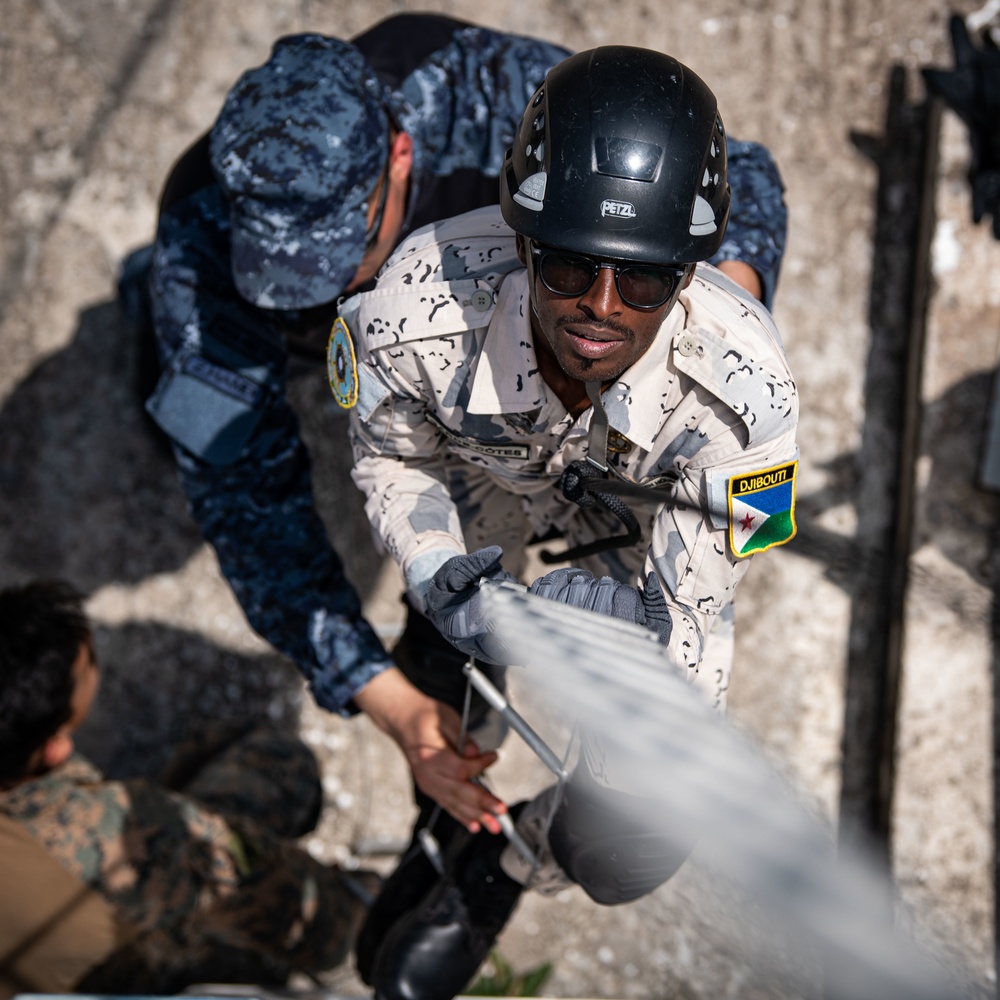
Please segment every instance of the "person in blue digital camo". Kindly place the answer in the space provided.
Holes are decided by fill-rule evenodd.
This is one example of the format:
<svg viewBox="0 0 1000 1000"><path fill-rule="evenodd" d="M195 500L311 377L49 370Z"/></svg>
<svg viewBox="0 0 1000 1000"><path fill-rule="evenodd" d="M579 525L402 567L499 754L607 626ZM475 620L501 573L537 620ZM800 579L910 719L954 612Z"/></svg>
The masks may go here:
<svg viewBox="0 0 1000 1000"><path fill-rule="evenodd" d="M439 803L459 826L494 829L502 803L469 780L495 759L483 738L456 749L460 722L443 676L460 668L461 658L420 614L411 614L391 660L360 612L360 603L315 509L308 453L286 393L290 354L322 357L340 295L365 288L401 237L425 224L498 200L498 176L527 101L549 68L570 54L558 46L429 15L403 15L384 21L350 43L312 33L279 39L267 63L244 74L232 89L213 128L181 159L165 186L149 284L157 353L156 383L146 409L171 442L191 510L254 629L299 666L320 706L342 714L365 711L400 744L412 769L423 811ZM768 152L756 143L732 143L733 223L714 260L768 304L773 295L785 236L782 184ZM359 971L366 978L373 948L393 915L376 908L359 948ZM340 401L351 402L350 367L343 367ZM402 880L418 894L426 885L410 870Z"/></svg>
<svg viewBox="0 0 1000 1000"><path fill-rule="evenodd" d="M493 798L467 780L495 758L482 752L466 760L453 751L460 730L455 710L412 687L361 615L360 604L315 508L309 458L286 388L290 363L314 355L322 362L338 296L369 281L402 234L431 221L497 200L497 173L526 101L549 67L564 58L567 50L539 41L485 30L434 15L405 15L383 22L350 43L312 33L279 39L268 62L245 73L231 90L213 128L177 163L163 190L149 285L156 350L156 381L146 408L171 443L192 512L254 629L298 665L320 706L346 715L364 710L402 746L419 789L445 805L463 824L492 823ZM396 656L411 676L427 658L426 645L438 635L423 621L397 643ZM132 280L122 291L143 292L142 284Z"/></svg>
<svg viewBox="0 0 1000 1000"><path fill-rule="evenodd" d="M486 618L478 583L512 581L532 540L560 538L546 561L571 563L531 581L531 593L647 627L664 646L664 665L685 675L721 711L725 704L732 660L732 601L752 556L793 538L798 397L777 330L763 304L710 263L726 239L731 207L725 132L714 94L698 76L670 56L640 48L609 46L572 56L554 68L528 104L501 175L500 207L476 210L406 237L381 272L375 289L344 301L337 323L356 349L357 402L350 414L355 476L374 529L403 572L412 601L461 654L503 669L506 648ZM383 934L371 973L378 1000L448 1000L474 976L527 884L546 892L577 883L597 902L615 906L654 891L683 863L697 834L656 813L634 772L591 734L584 733L578 763L565 789L551 787L529 802L511 806L519 839L479 834L451 838L443 876ZM394 878L386 885L379 904L402 893ZM330 344L331 375L336 383L337 335Z"/></svg>

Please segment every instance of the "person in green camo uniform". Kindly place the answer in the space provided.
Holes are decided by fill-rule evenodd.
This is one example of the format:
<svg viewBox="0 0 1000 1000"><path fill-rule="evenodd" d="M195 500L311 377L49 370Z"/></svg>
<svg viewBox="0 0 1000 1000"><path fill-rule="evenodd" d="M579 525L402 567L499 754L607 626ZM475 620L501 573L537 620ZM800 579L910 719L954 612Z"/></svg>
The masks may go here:
<svg viewBox="0 0 1000 1000"><path fill-rule="evenodd" d="M76 985L90 992L174 993L199 980L283 983L294 970L316 975L344 961L379 879L368 872L349 873L315 860L294 840L314 828L321 812L322 792L315 756L296 736L253 723L209 727L169 763L160 783L143 779L107 780L93 763L74 750L73 734L86 718L99 688L99 668L81 594L64 581L38 581L0 592L0 815L20 825L65 870L108 902L124 930L123 943ZM3 885L12 886L21 874L13 869L0 875ZM16 863L5 855L0 870ZM24 885L25 894L45 889Z"/></svg>

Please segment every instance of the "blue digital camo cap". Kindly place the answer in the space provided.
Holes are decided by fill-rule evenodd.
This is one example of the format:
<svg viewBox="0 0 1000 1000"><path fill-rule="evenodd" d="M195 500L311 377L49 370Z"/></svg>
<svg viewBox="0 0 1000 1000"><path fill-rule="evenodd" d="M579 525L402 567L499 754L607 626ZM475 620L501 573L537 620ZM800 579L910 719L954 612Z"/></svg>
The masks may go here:
<svg viewBox="0 0 1000 1000"><path fill-rule="evenodd" d="M306 308L333 301L353 278L363 257L367 222L367 201L388 159L389 119L383 104L383 85L357 49L345 42L314 33L280 38L266 64L246 72L229 93L209 138L212 169L229 201L232 230L231 265L239 294L260 307L278 309Z"/></svg>

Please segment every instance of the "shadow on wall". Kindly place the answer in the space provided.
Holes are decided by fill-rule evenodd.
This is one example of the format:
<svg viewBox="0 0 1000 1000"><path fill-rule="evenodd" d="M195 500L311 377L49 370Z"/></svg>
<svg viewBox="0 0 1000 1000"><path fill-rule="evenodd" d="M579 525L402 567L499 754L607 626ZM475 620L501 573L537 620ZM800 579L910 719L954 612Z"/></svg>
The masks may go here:
<svg viewBox="0 0 1000 1000"><path fill-rule="evenodd" d="M0 581L39 576L64 575L88 593L108 583L134 584L154 574L171 572L182 566L202 542L197 528L189 516L171 455L153 432L141 404L137 335L114 300L83 310L74 339L65 349L42 361L3 404L0 418ZM361 495L351 480L346 413L338 408L326 384L325 365L293 357L288 393L302 420L302 432L312 453L317 506L354 583L365 597L376 579L380 562L372 546Z"/></svg>
<svg viewBox="0 0 1000 1000"><path fill-rule="evenodd" d="M140 403L137 335L114 300L82 310L75 336L65 349L43 360L0 406L0 586L20 584L37 577L63 577L88 594L112 583L127 586L182 568L203 543L187 509L172 457L153 431ZM206 720L267 718L295 726L303 687L299 672L280 654L243 655L220 648L197 635L157 625L137 623L114 629L98 628L98 651L104 671L101 697L79 740L80 748L111 775L155 775L175 744ZM303 431L315 456L317 502L353 580L371 586L379 570L358 492L351 482L345 418L332 399L321 367L310 366L289 392L303 411Z"/></svg>
<svg viewBox="0 0 1000 1000"><path fill-rule="evenodd" d="M297 729L302 698L307 696L300 675L290 662L277 654L247 656L219 648L198 635L160 625L130 624L116 629L96 628L96 649L101 668L101 688L93 710L75 740L78 748L111 778L159 776L174 748L221 724L264 721L289 730Z"/></svg>
<svg viewBox="0 0 1000 1000"><path fill-rule="evenodd" d="M73 341L63 350L43 361L15 390L0 409L0 479L4 500L0 515L0 573L11 581L43 576L63 576L88 593L112 582L134 584L154 574L173 571L183 565L202 541L189 517L171 458L153 442L136 394L134 344L116 302L108 302L83 310Z"/></svg>
<svg viewBox="0 0 1000 1000"><path fill-rule="evenodd" d="M998 495L977 486L983 443L993 387L994 372L980 372L958 382L943 395L924 407L922 418L927 438L934 440L933 453L921 448L920 458L931 459L920 485L923 508L921 524L933 533L934 544L949 561L979 583L993 587L990 553L983 548L983 538L989 537L998 512ZM798 533L788 548L823 564L827 578L850 594L866 571L872 554L864 551L856 538L825 529L818 520L826 511L857 501L859 479L863 473L857 451L840 454L825 465L829 483L824 489L797 498ZM872 517L884 518L884 513L859 511L859 520ZM930 539L918 533L912 541L915 550Z"/></svg>

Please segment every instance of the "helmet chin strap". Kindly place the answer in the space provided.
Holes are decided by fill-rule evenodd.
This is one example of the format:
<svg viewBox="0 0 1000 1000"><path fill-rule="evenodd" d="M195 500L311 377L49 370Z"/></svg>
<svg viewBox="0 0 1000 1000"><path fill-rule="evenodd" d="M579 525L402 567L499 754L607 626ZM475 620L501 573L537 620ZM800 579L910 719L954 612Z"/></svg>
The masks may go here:
<svg viewBox="0 0 1000 1000"><path fill-rule="evenodd" d="M631 510L621 497L608 490L609 486L626 485L637 491L643 489L635 484L620 484L609 481L607 459L608 419L601 398L601 382L587 380L585 387L593 408L588 443L588 458L571 463L560 478L559 485L565 497L585 509L593 507L599 503L621 520L626 529L625 534L612 536L570 548L560 553L542 550L539 557L547 564L576 559L610 549L633 545L639 541L641 532L638 522Z"/></svg>
<svg viewBox="0 0 1000 1000"><path fill-rule="evenodd" d="M585 388L593 408L588 441L588 456L586 461L597 468L602 473L606 474L608 470L607 461L608 420L601 397L602 386L600 382L591 380L585 382Z"/></svg>

